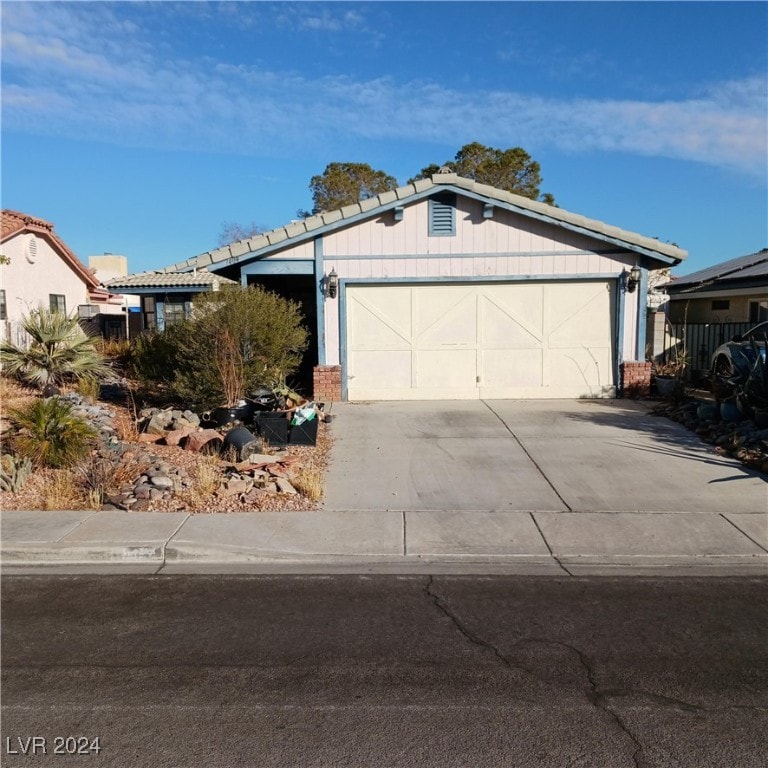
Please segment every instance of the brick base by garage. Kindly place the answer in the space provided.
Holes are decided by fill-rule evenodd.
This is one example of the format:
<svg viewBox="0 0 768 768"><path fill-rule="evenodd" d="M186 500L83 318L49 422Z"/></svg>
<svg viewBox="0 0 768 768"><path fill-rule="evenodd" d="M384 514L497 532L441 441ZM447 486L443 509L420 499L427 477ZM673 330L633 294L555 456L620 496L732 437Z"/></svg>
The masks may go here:
<svg viewBox="0 0 768 768"><path fill-rule="evenodd" d="M341 374L341 366L335 365L317 365L313 371L313 397L314 401L327 402L339 401L342 399Z"/></svg>
<svg viewBox="0 0 768 768"><path fill-rule="evenodd" d="M622 397L634 399L646 398L650 397L650 391L651 371L652 363L645 361L627 361L621 364L621 375L622 383L621 387Z"/></svg>

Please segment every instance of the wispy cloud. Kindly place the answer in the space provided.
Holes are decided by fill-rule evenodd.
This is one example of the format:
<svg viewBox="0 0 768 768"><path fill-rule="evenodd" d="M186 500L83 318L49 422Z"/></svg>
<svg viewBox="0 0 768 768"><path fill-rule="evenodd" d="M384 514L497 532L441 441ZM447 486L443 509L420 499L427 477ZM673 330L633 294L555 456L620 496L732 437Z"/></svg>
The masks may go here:
<svg viewBox="0 0 768 768"><path fill-rule="evenodd" d="M569 152L595 151L622 152L695 161L757 175L766 173L766 77L762 75L732 82L713 83L689 98L676 101L538 98L509 91L457 90L435 82L314 76L297 71L281 72L219 59L182 60L142 28L140 13L128 19L115 4L45 4L44 14L33 4L13 4L3 6L3 112L6 129L39 132L138 146L250 153L295 153L312 146L342 153L350 140L433 141L450 145L474 139L502 146L522 145L533 150L552 147ZM311 6L300 22L307 28L331 32L362 25L357 11Z"/></svg>

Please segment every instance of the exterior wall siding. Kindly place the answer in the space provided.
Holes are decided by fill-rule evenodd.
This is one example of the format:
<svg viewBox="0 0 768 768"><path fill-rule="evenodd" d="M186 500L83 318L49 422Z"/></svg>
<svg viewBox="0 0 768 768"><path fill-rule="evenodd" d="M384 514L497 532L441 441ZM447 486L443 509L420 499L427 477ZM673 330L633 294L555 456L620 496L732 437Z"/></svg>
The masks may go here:
<svg viewBox="0 0 768 768"><path fill-rule="evenodd" d="M752 295L727 295L702 298L678 299L671 301L669 307L670 319L674 322L683 322L684 318L690 323L749 322L749 306L751 301L768 301L768 288L764 289L756 289ZM728 310L712 310L712 301L725 299L730 302Z"/></svg>
<svg viewBox="0 0 768 768"><path fill-rule="evenodd" d="M498 208L491 219L484 219L481 202L459 197L456 215L456 234L452 236L428 236L428 200L404 208L403 221L396 222L391 212L326 235L323 239L324 267L326 274L334 268L341 280L422 280L447 278L488 279L571 278L586 275L616 279L621 272L635 264L635 256L605 253L605 243ZM637 349L637 322L641 292L626 295L623 323L623 360L643 359L645 351ZM325 318L326 364L340 365L340 300L325 300Z"/></svg>
<svg viewBox="0 0 768 768"><path fill-rule="evenodd" d="M88 303L88 290L81 278L70 268L44 238L36 235L36 256L32 264L26 257L30 234L22 232L2 243L2 252L11 262L0 266L0 286L6 291L7 319L0 322L0 333L4 339L17 343L25 343L20 334L20 320L32 310L42 305L46 309L50 307L49 294L65 295L66 313L71 315L77 312L78 305Z"/></svg>
<svg viewBox="0 0 768 768"><path fill-rule="evenodd" d="M276 252L267 256L262 260L267 261L271 259L285 260L289 259L306 260L310 260L314 259L314 247L312 241L307 241L296 245Z"/></svg>
<svg viewBox="0 0 768 768"><path fill-rule="evenodd" d="M325 256L345 258L362 253L377 253L383 257L407 254L446 255L474 253L519 253L549 251L579 251L589 249L591 241L587 237L574 233L564 240L565 231L556 226L533 220L499 208L494 209L494 218L483 219L483 207L481 203L467 198L459 198L456 214L456 235L429 237L428 232L428 201L424 200L405 208L402 222L395 222L392 213L386 212L376 218L355 224L325 236L324 240Z"/></svg>

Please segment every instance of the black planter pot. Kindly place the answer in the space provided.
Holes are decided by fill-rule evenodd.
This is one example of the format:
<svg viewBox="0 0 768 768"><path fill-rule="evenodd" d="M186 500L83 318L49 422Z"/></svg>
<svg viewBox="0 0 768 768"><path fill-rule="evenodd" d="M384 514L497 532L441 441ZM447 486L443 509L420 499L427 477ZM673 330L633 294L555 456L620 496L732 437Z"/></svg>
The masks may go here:
<svg viewBox="0 0 768 768"><path fill-rule="evenodd" d="M223 449L231 448L235 450L239 460L244 460L249 454L258 452L259 442L256 436L249 430L242 426L238 426L226 433L223 442Z"/></svg>
<svg viewBox="0 0 768 768"><path fill-rule="evenodd" d="M257 412L254 416L254 422L260 435L264 439L271 445L285 446L288 441L288 431L289 427L288 414L286 411L271 411L269 412Z"/></svg>
<svg viewBox="0 0 768 768"><path fill-rule="evenodd" d="M228 424L237 423L251 423L254 415L254 409L253 404L247 404L240 406L222 406L202 415L203 421L212 425L216 428L222 428Z"/></svg>
<svg viewBox="0 0 768 768"><path fill-rule="evenodd" d="M305 421L298 425L291 425L288 436L288 443L291 445L307 445L312 446L316 445L318 430L318 416L312 419Z"/></svg>

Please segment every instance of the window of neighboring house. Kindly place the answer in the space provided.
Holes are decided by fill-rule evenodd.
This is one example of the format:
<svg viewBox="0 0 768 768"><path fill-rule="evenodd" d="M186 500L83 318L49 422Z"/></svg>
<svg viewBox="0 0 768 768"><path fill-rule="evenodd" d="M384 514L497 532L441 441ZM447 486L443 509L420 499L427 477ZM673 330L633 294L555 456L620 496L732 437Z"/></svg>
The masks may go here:
<svg viewBox="0 0 768 768"><path fill-rule="evenodd" d="M0 289L0 320L7 320L7 315L6 294L5 289Z"/></svg>
<svg viewBox="0 0 768 768"><path fill-rule="evenodd" d="M186 319L185 298L171 297L166 297L164 308L164 323L166 329L172 326L182 323Z"/></svg>
<svg viewBox="0 0 768 768"><path fill-rule="evenodd" d="M730 310L730 300L722 299L714 299L711 303L711 310L716 311Z"/></svg>
<svg viewBox="0 0 768 768"><path fill-rule="evenodd" d="M755 324L768 321L768 300L759 300L757 301L750 301L749 306L749 322Z"/></svg>
<svg viewBox="0 0 768 768"><path fill-rule="evenodd" d="M156 330L156 318L155 301L154 297L148 296L143 296L141 299L141 305L143 320L143 330Z"/></svg>
<svg viewBox="0 0 768 768"><path fill-rule="evenodd" d="M56 294L49 294L49 301L50 311L60 313L66 314L66 300L64 295Z"/></svg>
<svg viewBox="0 0 768 768"><path fill-rule="evenodd" d="M443 194L429 199L429 236L453 236L456 234L455 223L455 214L456 196L453 194Z"/></svg>

